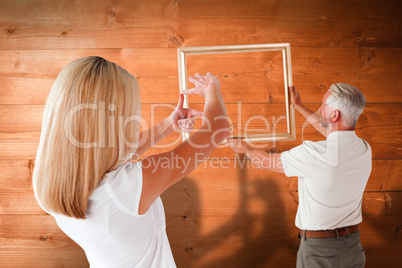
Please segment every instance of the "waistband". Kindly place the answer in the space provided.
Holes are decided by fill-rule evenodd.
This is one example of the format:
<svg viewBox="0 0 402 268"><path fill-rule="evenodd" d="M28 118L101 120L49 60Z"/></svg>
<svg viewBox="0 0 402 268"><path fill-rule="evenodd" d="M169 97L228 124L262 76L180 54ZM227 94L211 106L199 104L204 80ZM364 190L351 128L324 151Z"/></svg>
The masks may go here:
<svg viewBox="0 0 402 268"><path fill-rule="evenodd" d="M321 230L315 231L303 230L299 233L299 237L312 238L323 238L336 237L348 235L348 236L351 234L359 231L359 229L358 225L355 225L351 226L339 228L332 230Z"/></svg>

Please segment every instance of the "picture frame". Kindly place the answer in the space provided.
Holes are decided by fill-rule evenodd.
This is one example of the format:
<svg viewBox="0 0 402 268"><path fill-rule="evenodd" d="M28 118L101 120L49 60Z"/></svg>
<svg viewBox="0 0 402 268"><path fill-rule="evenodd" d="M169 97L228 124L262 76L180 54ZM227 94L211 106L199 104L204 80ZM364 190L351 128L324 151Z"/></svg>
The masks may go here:
<svg viewBox="0 0 402 268"><path fill-rule="evenodd" d="M219 46L182 47L177 49L178 57L178 62L179 84L180 92L186 90L188 85L187 80L187 73L186 56L191 55L221 54L232 53L250 53L257 52L278 51L282 52L283 65L285 98L287 127L287 132L271 133L250 134L246 136L230 136L230 138L237 138L242 139L248 142L268 142L294 140L296 138L294 106L291 104L290 99L289 87L293 85L292 75L291 54L291 50L290 43L272 43L270 44L231 45ZM188 96L184 94L184 107L189 109L189 103ZM189 139L189 133L182 133L183 140Z"/></svg>

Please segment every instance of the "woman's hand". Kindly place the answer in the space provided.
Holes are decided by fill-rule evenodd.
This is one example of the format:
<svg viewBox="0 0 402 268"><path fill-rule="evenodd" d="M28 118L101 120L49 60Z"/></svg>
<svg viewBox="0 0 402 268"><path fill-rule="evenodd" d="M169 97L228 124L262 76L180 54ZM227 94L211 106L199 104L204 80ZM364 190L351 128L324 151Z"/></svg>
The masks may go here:
<svg viewBox="0 0 402 268"><path fill-rule="evenodd" d="M195 77L191 76L189 77L189 81L195 85L195 87L194 88L185 90L181 92L182 94L189 95L197 94L204 98L205 100L206 93L209 89L213 88L216 89L220 89L220 83L218 79L215 76L208 72L206 76L204 76L198 73L195 74Z"/></svg>
<svg viewBox="0 0 402 268"><path fill-rule="evenodd" d="M180 96L179 102L176 108L170 116L170 119L172 127L174 131L184 133L188 133L192 131L193 126L195 117L204 115L202 111L198 111L196 110L183 108L184 98L184 97L181 93Z"/></svg>

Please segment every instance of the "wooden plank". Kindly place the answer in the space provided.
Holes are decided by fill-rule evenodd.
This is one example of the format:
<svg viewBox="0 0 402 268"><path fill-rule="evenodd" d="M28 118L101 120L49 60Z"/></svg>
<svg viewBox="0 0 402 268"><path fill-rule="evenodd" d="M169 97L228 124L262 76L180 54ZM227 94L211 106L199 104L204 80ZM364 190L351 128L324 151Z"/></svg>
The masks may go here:
<svg viewBox="0 0 402 268"><path fill-rule="evenodd" d="M0 159L34 159L36 155L37 145L39 140L43 106L37 105L0 105L0 129L2 129L2 133L0 133ZM402 158L401 141L401 129L397 127L401 124L402 120L401 114L394 115L394 111L400 110L401 104L369 104L359 120L356 132L358 136L362 137L369 142L373 150L373 159L393 159ZM304 123L305 119L298 113L296 113L296 124L297 140L278 143L267 143L267 150L272 150L278 152L288 150L296 146L301 144L303 140L321 140L324 138L319 134L310 126L305 127ZM244 104L241 109L241 122L244 122L244 126L251 116L258 114L264 110L268 113L277 110L279 116L282 105L270 104L263 105L255 104ZM143 105L143 116L146 121L148 126L152 125L151 115L155 114L155 122L157 122L170 114L175 104L171 104L166 107L161 106L152 108L152 105ZM180 139L178 133L174 133L165 141L169 146L160 145L159 148L151 149L145 156L169 150L180 143ZM234 160L234 154L231 149L226 147L215 150L210 157L228 157ZM237 104L227 104L228 115L232 114L233 121L235 121L239 113ZM250 128L264 129L268 129L265 123L259 120L254 120ZM234 129L239 129L238 124L233 124ZM195 105L194 108L198 109L202 109L200 105ZM317 108L317 105L310 105L311 109ZM273 119L267 118L268 123ZM382 140L377 137L384 137ZM245 129L242 128L243 134Z"/></svg>
<svg viewBox="0 0 402 268"><path fill-rule="evenodd" d="M45 1L35 1L13 2L1 0L0 23L0 48L8 49L98 48L159 47L264 43L293 42L295 46L331 47L393 47L400 46L402 39L401 29L396 25L401 25L400 8L397 0L388 1L379 6L376 0L352 2L344 0L333 3L329 1L314 1L306 5L297 0L282 2L235 0L229 5L225 2L211 0L200 3L196 1L119 1L88 1L72 4L68 1L58 1L51 4Z"/></svg>
<svg viewBox="0 0 402 268"><path fill-rule="evenodd" d="M165 192L162 197L165 203L166 213L172 216L180 216L184 219L196 216L211 216L215 215L226 216L231 216L244 213L250 213L260 215L268 214L272 216L283 215L292 215L296 213L298 203L297 190L295 186L297 182L295 178L288 179L284 175L265 172L261 170L232 168L228 169L218 168L211 163L205 169L203 165L184 180L178 183ZM27 187L22 189L9 186L8 188L1 188L0 203L0 214L45 214L37 205L31 189ZM402 202L402 191L364 192L363 211L383 215L399 215ZM225 204L231 203L230 208Z"/></svg>
<svg viewBox="0 0 402 268"><path fill-rule="evenodd" d="M384 50L380 49L363 48L359 49L327 48L323 49L309 48L292 48L292 56L293 78L294 84L300 91L303 102L308 103L320 103L324 94L332 84L342 82L352 84L361 90L365 95L367 103L399 103L402 99L402 94L400 90L394 89L394 81L400 81L402 77L394 71L402 69L402 54L399 49ZM383 94L386 87L388 94Z"/></svg>
<svg viewBox="0 0 402 268"><path fill-rule="evenodd" d="M166 213L170 215L180 216L184 219L201 215L206 216L218 215L221 216L234 216L240 214L248 213L257 215L268 214L272 216L279 215L292 215L296 213L297 205L296 194L294 190L289 190L288 187L293 184L295 180L288 180L284 175L269 173L263 171L251 169L227 168L217 168L215 163L209 162L210 166L201 166L194 172L185 179L173 186L161 196L164 201Z"/></svg>
<svg viewBox="0 0 402 268"><path fill-rule="evenodd" d="M33 51L18 51L0 50L0 103L15 104L44 104L54 81L63 67L70 62L78 58L89 56L99 55L116 63L125 68L137 78L141 91L141 98L143 103L155 103L159 102L166 103L168 99L171 103L177 102L178 96L177 51L170 49L138 49L113 49L103 50L90 49L86 50L61 50L43 51L39 50ZM12 70L9 66L13 66Z"/></svg>
<svg viewBox="0 0 402 268"><path fill-rule="evenodd" d="M290 215L296 213L297 205L297 177L287 178L284 174L271 173L254 167L249 161L245 162L240 159L235 160L223 159L212 159L205 161L185 179L172 187L163 196L167 211L183 217L190 217L204 213L206 207L206 213L221 215L223 209L229 213L233 213L233 209L240 211L248 210L257 213L261 213L268 209L271 215L285 214ZM38 205L34 196L32 186L32 179L33 161L25 160L0 160L0 214L46 214ZM384 209L383 205L393 204L393 192L401 193L402 187L402 182L397 178L400 173L401 160L373 160L373 171L366 188L366 193L369 194L365 200L366 207L373 209ZM237 208L226 210L225 202L229 202ZM283 205L272 207L268 204L281 203ZM399 208L394 204L392 211ZM265 196L258 189L264 189ZM398 197L394 201L398 203Z"/></svg>
<svg viewBox="0 0 402 268"><path fill-rule="evenodd" d="M40 135L41 124L43 109L43 105L0 105L0 159L35 159ZM402 131L399 127L402 123L402 113L398 112L395 116L395 111L401 111L401 104L368 104L358 123L356 133L370 144L373 150L373 159L395 159L402 158L402 144L401 139ZM246 122L254 115L268 116L267 121L273 123L269 115L280 115L283 105L277 104L243 104L240 113L238 104L227 104L228 113L234 122L233 127L236 133L240 128L236 121L241 113L242 133L244 133ZM297 139L294 141L260 144L266 146L268 151L281 152L290 149L301 144L303 140L323 140L322 136L310 126L304 126L305 120L300 114L296 112L296 127ZM142 108L142 115L148 126L163 119L171 113L176 104L171 104L164 106L144 104ZM159 146L147 152L145 156L169 150L180 143L179 133L173 133L163 144L170 146ZM213 152L210 157L228 158L234 159L234 154L231 149L224 147ZM253 129L267 129L270 133L273 128L268 128L265 122L261 120L253 120L249 127ZM196 105L191 106L196 109L201 110L203 105ZM313 110L317 109L319 105L307 105ZM151 115L155 114L155 119L151 122ZM279 130L285 126L279 124Z"/></svg>
<svg viewBox="0 0 402 268"><path fill-rule="evenodd" d="M122 66L138 78L141 94L142 103L177 103L179 86L177 64L177 53L175 49L82 49L79 50L0 50L0 104L44 104L51 87L61 69L72 60L82 57L93 55L100 55ZM303 103L320 103L323 96L332 83L343 82L353 84L362 90L366 96L368 103L400 103L402 99L402 91L398 90L394 85L402 82L399 70L402 70L402 54L400 48L377 49L365 48L348 49L342 48L304 48L292 47L292 60L294 84L298 87L302 95ZM215 65L216 60L212 57L201 58L199 55L190 62L191 76L195 72L203 72L212 71L221 81L226 103L236 103L240 101L248 103L284 103L284 92L279 86L280 65L271 60L261 62L261 59L253 58L252 53L246 58L240 59L241 55L234 59L227 57L219 66ZM202 103L203 99L191 96L189 100L193 103ZM387 94L383 93L383 88L387 88Z"/></svg>
<svg viewBox="0 0 402 268"><path fill-rule="evenodd" d="M230 170L226 170L227 175L218 177L222 173L209 170L203 176L197 177L188 176L192 179L182 181L168 190L163 195L166 211L171 215L175 215L185 217L190 217L194 215L206 215L210 216L217 215L234 215L240 211L248 211L257 214L263 214L270 213L272 216L282 214L291 215L296 213L298 202L297 190L293 185L298 183L296 179L290 180L283 175L274 175L266 172L260 176L253 174L257 172L252 170L249 175L237 175L231 176ZM373 192L365 191L363 198L363 209L368 210L372 213L384 215L397 215L401 214L402 196L402 191L392 191L386 192ZM202 177L219 178L214 180L202 178ZM225 204L232 204L229 207Z"/></svg>
<svg viewBox="0 0 402 268"><path fill-rule="evenodd" d="M64 234L57 226L52 216L44 215L0 215L0 252L1 266L6 267L31 267L34 262L36 267L89 267L85 255L82 249L73 241Z"/></svg>
<svg viewBox="0 0 402 268"><path fill-rule="evenodd" d="M284 104L252 104L248 103L244 104L241 103L237 104L227 104L227 108L229 120L233 126L237 126L233 131L232 135L241 134L250 134L255 133L255 129L267 132L273 132L275 128L277 132L286 132L286 112ZM1 133L16 133L39 132L41 131L43 117L44 105L0 105L0 125ZM176 107L177 103L167 103L163 104L143 104L141 108L141 116L143 120L143 129L147 129L151 126L169 116L173 112ZM190 108L202 111L204 108L202 104L193 104ZM196 120L196 127L200 127L202 122L200 118ZM106 112L112 113L107 110Z"/></svg>
<svg viewBox="0 0 402 268"><path fill-rule="evenodd" d="M400 178L400 174L402 173L402 159L396 160L374 160L371 174L368 183L366 187L366 191L402 191L402 186Z"/></svg>
<svg viewBox="0 0 402 268"><path fill-rule="evenodd" d="M2 188L6 187L13 188L32 188L32 181L31 176L32 178L33 165L34 161L30 160L0 160L0 187Z"/></svg>
<svg viewBox="0 0 402 268"><path fill-rule="evenodd" d="M165 202L172 203L173 206L169 205L167 211L178 213L184 213L183 216L188 216L192 213L201 214L202 200L205 198L210 200L206 205L207 207L212 205L212 209L215 209L213 203L220 204L224 210L223 204L227 199L231 199L239 205L239 209L243 210L255 205L258 212L266 208L262 205L258 205L260 197L254 196L250 202L246 201L252 194L257 195L258 185L262 187L270 188L272 192L270 196L272 202L279 202L278 199L282 198L288 203L283 206L288 207L295 213L296 206L293 199L294 195L294 189L289 189L293 183L294 179L287 180L282 174L270 174L259 169L245 168L239 175L239 169L233 168L243 164L232 161L224 164L219 169L219 164L215 161L206 161L199 168L184 180L163 195ZM33 194L31 178L33 167L32 161L16 160L0 160L0 214L45 214L38 205ZM276 214L283 213L281 207L275 207ZM211 178L218 178L222 176L222 180L211 182ZM207 197L200 196L203 192ZM221 208L217 207L218 211L220 213ZM245 193L240 189L247 190ZM293 198L289 200L288 195ZM279 192L283 189L283 194ZM214 196L210 196L209 192Z"/></svg>
<svg viewBox="0 0 402 268"><path fill-rule="evenodd" d="M235 160L220 159L220 161L212 160L206 160L195 170L187 177L191 182L193 177L203 180L211 180L209 172L213 171L214 177L218 178L229 177L235 178L239 176L239 170L242 166L250 176L256 176L273 178L279 181L283 176L282 174L272 173L253 167L252 163L243 161L245 160L238 158ZM373 166L369 181L366 187L366 192L393 191L402 191L402 181L397 178L402 170L402 160L398 159L392 160L373 160ZM0 160L0 188L7 188L11 191L16 191L14 189L32 189L32 184L33 160ZM293 178L288 178L289 181L283 181L280 189L292 191L297 191L297 181Z"/></svg>

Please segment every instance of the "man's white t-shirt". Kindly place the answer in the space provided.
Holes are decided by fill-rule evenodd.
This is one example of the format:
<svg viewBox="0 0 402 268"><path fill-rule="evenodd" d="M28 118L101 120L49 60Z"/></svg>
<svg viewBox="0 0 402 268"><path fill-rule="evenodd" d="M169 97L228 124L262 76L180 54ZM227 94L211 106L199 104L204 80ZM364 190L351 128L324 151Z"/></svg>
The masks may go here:
<svg viewBox="0 0 402 268"><path fill-rule="evenodd" d="M152 267L156 268L167 267L176 267L166 233L164 207L159 197L145 214L139 215L138 211L142 188L142 169L141 162L124 164L106 175L99 186L90 197L87 212L87 219L83 220L56 214L52 214L60 228L79 245L83 248L91 267L97 268L102 267Z"/></svg>
<svg viewBox="0 0 402 268"><path fill-rule="evenodd" d="M337 131L329 134L326 140L317 142L306 141L301 145L282 153L281 158L286 176L298 176L298 187L299 203L295 223L300 230L328 230L355 225L362 221L361 207L362 203L362 196L372 168L372 157L371 148L367 142L357 136L354 131Z"/></svg>

